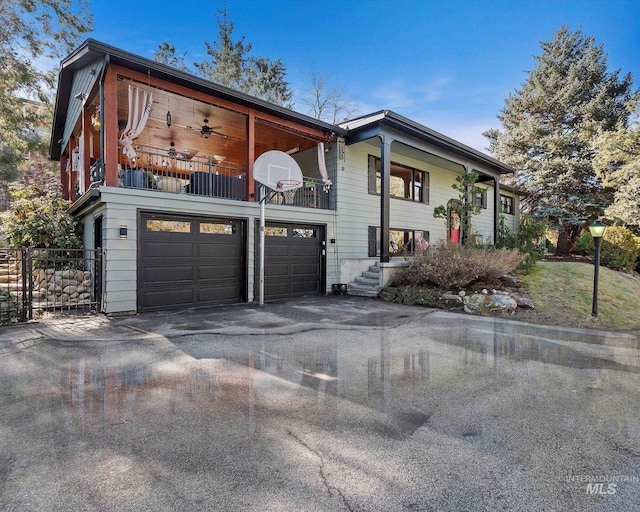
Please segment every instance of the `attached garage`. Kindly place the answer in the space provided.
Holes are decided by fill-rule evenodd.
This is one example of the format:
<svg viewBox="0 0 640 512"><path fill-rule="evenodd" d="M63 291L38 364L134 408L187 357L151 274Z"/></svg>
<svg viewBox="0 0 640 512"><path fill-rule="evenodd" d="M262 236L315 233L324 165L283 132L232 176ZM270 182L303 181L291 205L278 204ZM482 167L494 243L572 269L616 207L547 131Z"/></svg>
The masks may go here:
<svg viewBox="0 0 640 512"><path fill-rule="evenodd" d="M139 217L138 260L138 308L139 312L191 306L238 303L246 300L246 220L236 219L181 216L142 212Z"/></svg>
<svg viewBox="0 0 640 512"><path fill-rule="evenodd" d="M303 224L273 223L267 222L265 232L265 299L270 300L319 293L323 293L325 289L324 279L325 233L324 226ZM259 281L258 243L256 240L256 260L255 265L256 273L255 282L257 288ZM260 229L256 229L257 235Z"/></svg>

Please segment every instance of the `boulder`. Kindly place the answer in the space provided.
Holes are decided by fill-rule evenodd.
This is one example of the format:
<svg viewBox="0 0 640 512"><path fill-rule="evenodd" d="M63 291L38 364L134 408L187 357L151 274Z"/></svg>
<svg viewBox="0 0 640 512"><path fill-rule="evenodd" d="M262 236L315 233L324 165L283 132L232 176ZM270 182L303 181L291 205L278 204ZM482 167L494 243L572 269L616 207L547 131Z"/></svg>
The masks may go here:
<svg viewBox="0 0 640 512"><path fill-rule="evenodd" d="M473 313L482 312L485 308L488 301L488 296L480 294L467 295L469 296L464 297L464 311L468 313Z"/></svg>
<svg viewBox="0 0 640 512"><path fill-rule="evenodd" d="M507 275L503 275L505 276L500 277L500 281L502 282L504 286L512 288L519 288L522 286L523 280L522 278L514 276Z"/></svg>
<svg viewBox="0 0 640 512"><path fill-rule="evenodd" d="M529 309L534 309L534 303L531 299L523 297L513 296L513 300L517 303L518 308Z"/></svg>
<svg viewBox="0 0 640 512"><path fill-rule="evenodd" d="M518 306L515 300L509 296L503 295L491 295L486 305L487 309L491 311L515 311Z"/></svg>
<svg viewBox="0 0 640 512"><path fill-rule="evenodd" d="M446 307L450 307L457 308L463 307L463 297L459 295L447 294L443 294L440 298L441 303Z"/></svg>

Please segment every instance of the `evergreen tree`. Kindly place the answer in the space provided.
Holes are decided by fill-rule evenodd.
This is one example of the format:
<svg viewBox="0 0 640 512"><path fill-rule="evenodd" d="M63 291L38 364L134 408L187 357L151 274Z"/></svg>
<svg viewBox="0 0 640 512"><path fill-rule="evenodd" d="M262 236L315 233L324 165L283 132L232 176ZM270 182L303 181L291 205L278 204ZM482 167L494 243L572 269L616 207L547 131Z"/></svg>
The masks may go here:
<svg viewBox="0 0 640 512"><path fill-rule="evenodd" d="M626 126L630 114L624 105L636 92L632 91L632 79L630 73L621 79L619 70L612 73L607 71L607 58L602 45L596 45L594 38L583 34L580 30L570 31L566 26L555 32L553 41L541 42L542 54L534 57L536 64L519 90L509 95L499 116L504 130L490 130L484 134L490 141L490 150L496 157L518 169L513 181L528 193L523 202L524 208L538 216L549 219L551 227L559 231L558 252L565 254L583 227L602 214L603 210L611 201L611 191L604 188L593 162L593 141L599 132L606 132L613 129L619 124Z"/></svg>
<svg viewBox="0 0 640 512"><path fill-rule="evenodd" d="M285 80L286 68L279 58L275 61L265 58L249 56L252 48L252 43L245 43L244 35L238 41L233 40L234 23L228 18L226 6L217 11L216 22L218 29L218 39L212 43L205 40L207 51L212 60L195 63L198 74L207 79L227 87L291 108L292 92L289 85Z"/></svg>
<svg viewBox="0 0 640 512"><path fill-rule="evenodd" d="M35 151L44 151L45 142L36 129L50 124L51 112L50 106L52 88L55 81L55 72L40 69L34 62L41 59L58 58L72 49L83 34L91 30L92 18L87 12L87 0L41 0L37 2L29 0L1 0L0 5L0 18L2 22L0 34L0 180L14 180L20 171L28 165L28 153ZM33 102L40 103L42 108L31 108Z"/></svg>
<svg viewBox="0 0 640 512"><path fill-rule="evenodd" d="M252 58L246 72L246 76L242 88L244 92L273 103L284 106L288 108L293 108L292 99L292 92L288 83L285 79L286 75L286 68L280 58L275 61L265 58Z"/></svg>
<svg viewBox="0 0 640 512"><path fill-rule="evenodd" d="M171 45L165 40L161 45L158 45L158 49L154 53L154 61L170 66L181 71L189 72L189 68L185 61L187 51L180 55L177 55L175 46Z"/></svg>
<svg viewBox="0 0 640 512"><path fill-rule="evenodd" d="M636 232L640 233L640 103L634 102L635 108L631 104L629 109L633 114L634 123L628 127L620 122L614 131L604 131L596 139L594 145L595 158L594 162L598 169L603 185L610 187L614 190L613 204L605 211L606 216L615 221L619 221L628 226L634 228Z"/></svg>

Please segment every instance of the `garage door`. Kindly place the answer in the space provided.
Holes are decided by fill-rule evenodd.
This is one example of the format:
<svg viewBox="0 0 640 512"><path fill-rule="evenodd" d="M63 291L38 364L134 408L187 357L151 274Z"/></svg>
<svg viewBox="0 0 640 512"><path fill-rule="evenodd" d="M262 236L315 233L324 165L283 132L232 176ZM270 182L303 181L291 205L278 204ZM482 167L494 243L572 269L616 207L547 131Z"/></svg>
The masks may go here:
<svg viewBox="0 0 640 512"><path fill-rule="evenodd" d="M245 221L236 219L183 217L149 213L141 213L138 259L138 310L145 311L200 305L237 303L245 300Z"/></svg>
<svg viewBox="0 0 640 512"><path fill-rule="evenodd" d="M324 292L324 244L324 226L277 223L267 223L265 231L265 299L270 300ZM256 242L256 275L255 282L257 288L259 281L258 242ZM258 296L258 288L254 293Z"/></svg>

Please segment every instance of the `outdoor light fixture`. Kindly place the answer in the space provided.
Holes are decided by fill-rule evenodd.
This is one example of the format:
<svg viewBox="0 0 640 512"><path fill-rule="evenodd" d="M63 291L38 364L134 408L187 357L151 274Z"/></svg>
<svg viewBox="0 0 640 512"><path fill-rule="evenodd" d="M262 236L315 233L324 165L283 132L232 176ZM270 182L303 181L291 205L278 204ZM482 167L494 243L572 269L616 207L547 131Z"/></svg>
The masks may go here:
<svg viewBox="0 0 640 512"><path fill-rule="evenodd" d="M601 238L603 237L607 227L605 224L599 221L594 221L589 227L590 232L594 240L595 247L594 252L594 284L593 289L592 312L592 316L596 317L598 313L597 308L598 283L599 277L600 251L600 246Z"/></svg>
<svg viewBox="0 0 640 512"><path fill-rule="evenodd" d="M99 130L101 125L100 116L100 106L98 105L95 110L92 116L91 117L91 124L94 129Z"/></svg>
<svg viewBox="0 0 640 512"><path fill-rule="evenodd" d="M119 235L120 239L127 239L128 237L128 229L126 225L121 225L119 229Z"/></svg>
<svg viewBox="0 0 640 512"><path fill-rule="evenodd" d="M172 123L172 119L171 112L169 111L167 111L166 117L166 121L167 127L170 127Z"/></svg>

